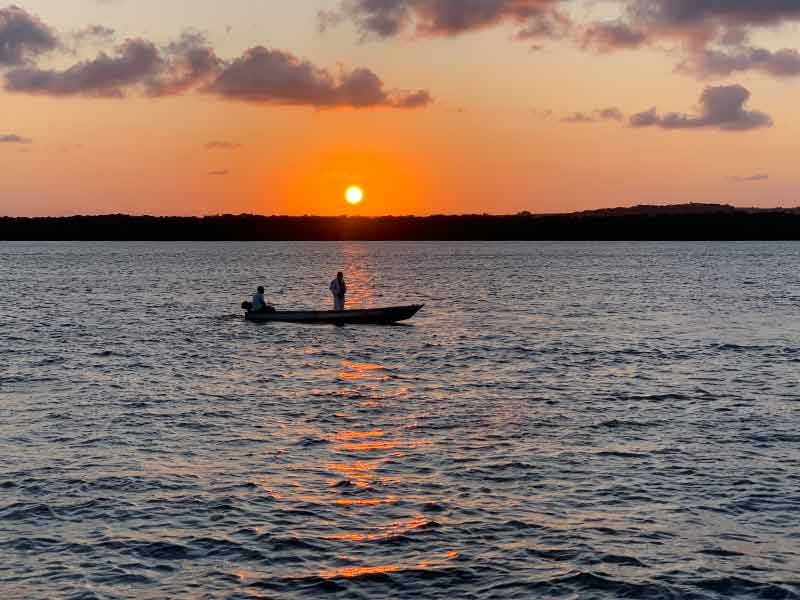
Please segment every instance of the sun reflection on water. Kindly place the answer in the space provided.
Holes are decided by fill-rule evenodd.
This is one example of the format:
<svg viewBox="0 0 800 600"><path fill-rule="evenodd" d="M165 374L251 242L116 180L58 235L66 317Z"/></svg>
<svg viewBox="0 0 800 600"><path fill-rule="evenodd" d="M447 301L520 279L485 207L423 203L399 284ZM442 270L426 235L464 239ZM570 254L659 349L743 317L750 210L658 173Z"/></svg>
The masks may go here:
<svg viewBox="0 0 800 600"><path fill-rule="evenodd" d="M393 503L397 500L397 496L389 496L385 498L359 499L349 499L343 498L334 500L334 504L345 506L374 506Z"/></svg>
<svg viewBox="0 0 800 600"><path fill-rule="evenodd" d="M356 565L330 569L320 571L318 575L325 579L345 578L350 579L365 576L371 576L395 573L404 570L413 570L422 569L427 570L435 568L444 568L448 562L452 561L458 557L458 553L454 551L448 551L446 554L432 557L428 560L414 562L385 564L368 566L366 565Z"/></svg>
<svg viewBox="0 0 800 600"><path fill-rule="evenodd" d="M363 439L368 438L381 437L385 435L384 430L373 430L369 431L344 431L333 434L332 439L339 441L344 441L356 439Z"/></svg>
<svg viewBox="0 0 800 600"><path fill-rule="evenodd" d="M419 434L425 413L415 412L415 407L407 401L411 393L410 387L402 384L392 368L374 361L343 359L336 362L332 369L318 369L309 376L320 379L311 393L318 414L286 422L275 428L286 438L288 452L299 453L287 466L280 481L262 480L255 482L259 491L290 508L300 502L303 510L318 515L312 526L313 535L335 546L332 555L337 558L323 569L312 574L328 579L383 575L401 570L434 568L457 555L419 556L404 560L402 554L373 542L411 535L426 535L422 532L436 524L419 511L419 504L436 500L411 496L408 487L414 472L407 461L420 449L431 446L432 441ZM346 549L355 556L341 556L335 548ZM359 281L359 271L350 272L351 281ZM374 415L381 415L380 427L370 419Z"/></svg>
<svg viewBox="0 0 800 600"><path fill-rule="evenodd" d="M376 294L373 285L375 276L370 267L370 255L369 250L364 244L354 243L346 243L342 248L342 266L348 286L348 304L352 306L365 307L373 307Z"/></svg>
<svg viewBox="0 0 800 600"><path fill-rule="evenodd" d="M399 565L386 565L384 566L345 567L340 569L321 571L318 576L326 579L330 579L339 577L348 578L354 578L362 576L384 574L395 572L399 570Z"/></svg>

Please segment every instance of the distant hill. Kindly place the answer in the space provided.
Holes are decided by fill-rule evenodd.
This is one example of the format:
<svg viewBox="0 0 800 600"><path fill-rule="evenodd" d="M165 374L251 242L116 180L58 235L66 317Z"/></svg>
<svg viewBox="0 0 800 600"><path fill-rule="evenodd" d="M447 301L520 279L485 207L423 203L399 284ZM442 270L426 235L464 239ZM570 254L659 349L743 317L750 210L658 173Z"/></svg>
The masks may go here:
<svg viewBox="0 0 800 600"><path fill-rule="evenodd" d="M702 215L723 213L727 214L744 213L748 214L763 213L789 213L800 214L800 208L794 208L784 209L740 208L729 205L702 203L690 203L675 205L639 205L631 207L625 207L591 210L573 213L570 215L579 216L616 216L639 215L651 216L662 215Z"/></svg>
<svg viewBox="0 0 800 600"><path fill-rule="evenodd" d="M641 206L596 210L566 214L537 215L526 212L508 216L476 215L412 217L297 217L245 215L225 215L201 217L162 217L115 215L50 218L0 218L0 240L50 240L233 241L264 240L287 241L313 240L328 241L365 240L800 240L800 209L759 209L710 204L685 204L666 206Z"/></svg>

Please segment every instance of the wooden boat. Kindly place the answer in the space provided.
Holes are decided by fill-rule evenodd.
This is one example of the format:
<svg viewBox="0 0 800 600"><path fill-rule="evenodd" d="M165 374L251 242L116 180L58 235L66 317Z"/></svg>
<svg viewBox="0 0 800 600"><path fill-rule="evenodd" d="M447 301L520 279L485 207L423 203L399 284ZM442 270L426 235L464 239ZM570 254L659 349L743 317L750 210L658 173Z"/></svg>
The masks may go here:
<svg viewBox="0 0 800 600"><path fill-rule="evenodd" d="M336 311L303 311L247 312L245 316L245 320L258 322L322 323L347 324L378 324L385 325L407 320L413 317L424 305L412 305L395 307Z"/></svg>

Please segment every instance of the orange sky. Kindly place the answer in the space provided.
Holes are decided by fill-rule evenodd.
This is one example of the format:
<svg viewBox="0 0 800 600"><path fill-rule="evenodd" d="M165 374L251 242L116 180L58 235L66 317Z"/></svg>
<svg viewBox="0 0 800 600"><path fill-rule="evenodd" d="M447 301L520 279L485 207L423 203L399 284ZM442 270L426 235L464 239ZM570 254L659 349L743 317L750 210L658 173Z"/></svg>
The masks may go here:
<svg viewBox="0 0 800 600"><path fill-rule="evenodd" d="M20 46L19 56L0 54L0 75L5 76L0 123L0 215L58 215L86 213L212 214L248 212L266 214L394 214L551 212L647 203L720 202L752 206L800 205L795 193L800 182L795 163L800 137L800 119L796 111L800 65L794 73L791 53L741 66L731 73L690 73L684 65L710 49L745 58L752 50L791 51L800 13L765 16L735 9L746 1L730 1L730 12L701 17L687 25L666 14L657 22L632 22L626 2L585 2L565 0L484 0L499 11L494 19L455 26L418 8L437 4L405 0L407 12L400 31L383 37L366 29L356 0L322 33L319 12L340 10L340 0L310 0L301 6L233 0L225 8L210 0L174 0L165 8L154 0L103 2L80 0L55 6L51 0L17 2L34 25L50 31L57 44ZM184 60L167 47L188 30L197 33L193 47L208 49L215 66L184 90L155 93L145 86L177 81L164 60ZM90 71L101 52L112 61L127 38L152 45L157 56L149 74L98 92L97 83L111 69L134 68L124 62L105 63L106 72ZM619 23L648 35L646 43L623 49L600 48L588 32L595 23ZM697 41L698 23L722 33L743 29L749 37L735 42ZM555 10L569 18L567 30L541 32L542 15ZM238 73L231 66L258 45L270 51ZM344 201L344 190L354 184L365 188L365 202L354 208ZM656 106L658 120L645 127L632 127L631 116ZM91 37L75 35L90 25L102 25L115 33ZM398 107L421 89L430 95L410 108ZM353 75L360 68L370 69L383 87ZM719 88L719 101L700 102L708 86ZM540 34L523 42L514 39L526 27ZM0 41L10 13L0 6ZM749 99L736 105L736 85L747 90ZM596 110L615 108L617 117L602 118ZM125 98L96 97L119 91ZM365 93L374 99L359 108ZM296 66L307 60L310 72Z"/></svg>

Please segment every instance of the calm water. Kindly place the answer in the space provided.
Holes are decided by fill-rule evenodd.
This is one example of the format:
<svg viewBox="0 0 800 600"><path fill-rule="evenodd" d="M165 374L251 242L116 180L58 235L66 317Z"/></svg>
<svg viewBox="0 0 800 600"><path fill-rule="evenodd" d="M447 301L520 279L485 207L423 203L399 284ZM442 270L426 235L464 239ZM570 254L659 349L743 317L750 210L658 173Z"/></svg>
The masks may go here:
<svg viewBox="0 0 800 600"><path fill-rule="evenodd" d="M800 244L706 243L529 244L361 243L335 244L0 244L0 598L19 598L648 598L800 598ZM354 306L425 302L427 307L406 327L336 327L245 323L237 306L261 282L279 307L328 307L327 283L340 268L347 272Z"/></svg>

